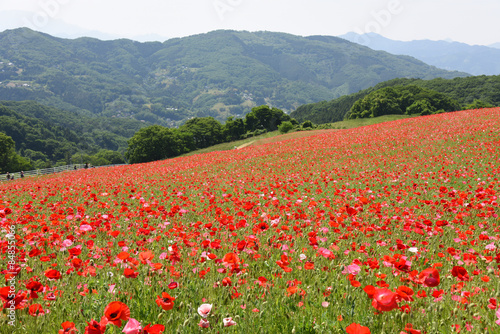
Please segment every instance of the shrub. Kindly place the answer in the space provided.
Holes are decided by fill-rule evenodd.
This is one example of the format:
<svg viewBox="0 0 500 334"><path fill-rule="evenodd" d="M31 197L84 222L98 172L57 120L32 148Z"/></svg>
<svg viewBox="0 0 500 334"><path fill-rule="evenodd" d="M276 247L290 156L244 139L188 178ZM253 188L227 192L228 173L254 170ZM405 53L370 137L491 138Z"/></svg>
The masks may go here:
<svg viewBox="0 0 500 334"><path fill-rule="evenodd" d="M286 133L293 129L293 124L289 121L284 121L286 122L282 122L280 126L278 128L279 132L284 134L285 133Z"/></svg>

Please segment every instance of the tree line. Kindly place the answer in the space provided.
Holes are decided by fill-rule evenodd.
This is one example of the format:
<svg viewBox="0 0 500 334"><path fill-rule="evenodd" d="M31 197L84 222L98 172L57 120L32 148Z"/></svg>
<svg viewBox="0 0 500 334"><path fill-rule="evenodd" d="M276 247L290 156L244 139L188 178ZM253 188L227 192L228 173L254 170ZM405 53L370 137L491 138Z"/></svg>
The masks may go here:
<svg viewBox="0 0 500 334"><path fill-rule="evenodd" d="M374 86L356 93L343 96L333 100L302 105L289 115L295 118L300 122L306 120L310 120L317 124L331 123L341 121L347 118L352 114L351 110L356 102L361 100L370 94L388 87L393 87L398 90L400 86L417 86L429 90L444 94L451 99L459 104L458 109L474 109L487 107L500 106L500 75L494 76L488 76L483 75L462 78L446 79L440 78L429 80L400 78L382 82ZM424 110L426 109L421 102L419 107L415 106L416 110ZM401 114L406 113L406 107L401 110ZM446 109L439 107L435 110Z"/></svg>
<svg viewBox="0 0 500 334"><path fill-rule="evenodd" d="M376 117L386 115L400 114L413 115L427 115L458 110L460 109L460 104L442 93L412 85L402 86L388 87L374 91L363 98L356 101L347 115L346 118L350 119Z"/></svg>
<svg viewBox="0 0 500 334"><path fill-rule="evenodd" d="M275 131L281 126L282 131L286 132L290 125L299 124L295 120L278 108L263 105L255 108L243 118L228 117L224 125L212 117L198 117L190 119L183 125L178 128L168 128L158 125L151 126L140 129L128 142L128 148L125 154L130 163L138 163L159 160L172 157L225 142L228 142L261 134L268 131Z"/></svg>

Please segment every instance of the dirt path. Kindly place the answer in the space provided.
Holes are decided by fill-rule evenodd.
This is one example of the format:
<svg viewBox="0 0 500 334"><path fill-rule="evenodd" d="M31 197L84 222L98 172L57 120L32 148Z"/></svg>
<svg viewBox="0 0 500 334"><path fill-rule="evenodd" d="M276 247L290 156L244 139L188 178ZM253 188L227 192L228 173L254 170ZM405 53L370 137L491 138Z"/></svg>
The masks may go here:
<svg viewBox="0 0 500 334"><path fill-rule="evenodd" d="M240 149L250 145L254 143L255 141L256 140L249 142L244 144L237 147L236 148L236 149Z"/></svg>

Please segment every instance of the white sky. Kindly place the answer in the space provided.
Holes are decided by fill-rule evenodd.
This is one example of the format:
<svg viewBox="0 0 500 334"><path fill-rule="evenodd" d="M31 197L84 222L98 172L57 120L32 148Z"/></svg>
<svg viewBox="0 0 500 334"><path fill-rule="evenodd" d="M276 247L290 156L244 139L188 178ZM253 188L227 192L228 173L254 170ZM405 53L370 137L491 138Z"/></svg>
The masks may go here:
<svg viewBox="0 0 500 334"><path fill-rule="evenodd" d="M219 29L230 29L256 31L261 30L286 32L298 35L340 35L352 31L360 33L375 32L392 39L401 40L429 39L434 40L450 39L471 44L485 45L500 42L500 0L275 0L88 0L0 0L0 31L23 26L58 35L71 33L84 34L92 31L103 36L142 39L147 35L151 39L163 40L167 38L187 36Z"/></svg>

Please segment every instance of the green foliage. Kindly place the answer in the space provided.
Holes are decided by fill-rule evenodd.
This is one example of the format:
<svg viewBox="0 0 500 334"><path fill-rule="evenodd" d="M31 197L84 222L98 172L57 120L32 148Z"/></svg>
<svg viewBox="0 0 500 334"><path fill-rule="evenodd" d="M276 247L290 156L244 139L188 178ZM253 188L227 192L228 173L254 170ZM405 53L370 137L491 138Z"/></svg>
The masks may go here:
<svg viewBox="0 0 500 334"><path fill-rule="evenodd" d="M346 117L349 119L376 117L384 115L401 114L411 114L429 115L435 112L436 110L441 109L447 112L457 110L460 108L459 104L444 94L440 93L413 85L403 86L388 87L377 90L369 94L362 99L356 101Z"/></svg>
<svg viewBox="0 0 500 334"><path fill-rule="evenodd" d="M411 79L396 79L380 83L372 87L350 95L343 96L333 100L304 105L297 108L291 115L301 122L308 119L317 124L329 123L342 121L356 102L364 98L371 93L386 87L407 86L411 85L416 86L444 94L459 104L458 109L472 109L476 107L500 106L500 76L481 76L461 78L456 78L451 80L439 78L431 80ZM437 109L436 113L440 110L447 110L442 106L433 106ZM480 100L479 104L472 104L476 100Z"/></svg>
<svg viewBox="0 0 500 334"><path fill-rule="evenodd" d="M410 58L373 50L333 37L301 37L283 33L219 31L182 38L169 39L163 43L140 43L128 40L102 41L90 38L61 39L23 28L0 33L0 58L13 63L13 66L0 65L0 100L33 100L76 113L110 117L114 120L144 121L146 126L153 123L165 126L177 126L192 117L213 117L221 122L229 116L242 117L256 106L268 103L289 112L303 104L324 100L359 91L382 81L397 77L450 78L466 74L437 69ZM130 138L139 128L125 138Z"/></svg>
<svg viewBox="0 0 500 334"><path fill-rule="evenodd" d="M86 154L80 152L75 154L71 158L71 164L83 164L88 163L94 166L102 166L116 164L121 164L125 163L123 156L119 152L108 150L103 149L98 151L97 153L92 155Z"/></svg>
<svg viewBox="0 0 500 334"><path fill-rule="evenodd" d="M311 121L307 120L305 121L301 124L302 129L303 128L313 128L314 126L314 125Z"/></svg>
<svg viewBox="0 0 500 334"><path fill-rule="evenodd" d="M203 148L211 146L219 143L223 141L223 127L220 122L216 120L212 117L200 118L197 117L189 120L182 126L179 129L180 131L190 135L193 138L194 144L196 148Z"/></svg>
<svg viewBox="0 0 500 334"><path fill-rule="evenodd" d="M146 162L164 159L177 156L183 153L188 152L193 149L194 145L191 135L186 133L183 133L176 129L170 129L157 125L153 125L139 130L128 142L128 148L126 154L125 154L130 163L137 163Z"/></svg>
<svg viewBox="0 0 500 334"><path fill-rule="evenodd" d="M234 141L240 139L242 135L246 132L244 119L237 118L239 119L234 119L234 117L230 116L226 121L223 131L223 136L225 139L225 141Z"/></svg>
<svg viewBox="0 0 500 334"><path fill-rule="evenodd" d="M31 165L26 159L18 155L15 150L15 143L13 139L9 136L4 133L0 132L0 173L13 172L30 169Z"/></svg>
<svg viewBox="0 0 500 334"><path fill-rule="evenodd" d="M3 100L0 104L0 130L13 138L21 155L33 161L37 161L37 166L56 164L58 162L65 164L71 163L71 157L81 151L90 156L102 149L109 151L115 151L114 156L121 155L116 151L125 150L127 143L126 135L130 137L136 132L131 130L139 130L144 124L132 124L127 120L117 120L111 124L109 120L75 114L39 104L33 101L16 102ZM95 165L117 160L108 156Z"/></svg>
<svg viewBox="0 0 500 334"><path fill-rule="evenodd" d="M294 128L289 116L279 109L265 105L253 108L244 120L239 118L229 117L224 125L212 117L199 117L193 118L177 129L171 129L156 125L147 127L140 130L128 141L128 148L126 154L131 163L148 162L173 157L199 149L205 148L222 143L260 135L269 131L277 130L278 125L285 133ZM82 157L73 156L77 159ZM90 155L87 159L91 159Z"/></svg>
<svg viewBox="0 0 500 334"><path fill-rule="evenodd" d="M264 129L268 131L273 131L277 130L280 124L285 121L290 121L290 116L286 114L281 110L277 108L271 108L267 105L263 105L258 107L252 108L252 111L246 115L245 121L246 127L248 131L254 131L260 129Z"/></svg>
<svg viewBox="0 0 500 334"><path fill-rule="evenodd" d="M411 105L406 109L406 114L411 115L429 115L435 112L436 110L431 104L428 100L417 100Z"/></svg>
<svg viewBox="0 0 500 334"><path fill-rule="evenodd" d="M469 109L475 109L488 108L495 107L491 104L478 99L476 99L471 103L469 104L464 108Z"/></svg>
<svg viewBox="0 0 500 334"><path fill-rule="evenodd" d="M293 124L289 121L285 121L281 123L278 128L279 132L285 134L283 133L288 133L290 131L294 128Z"/></svg>

